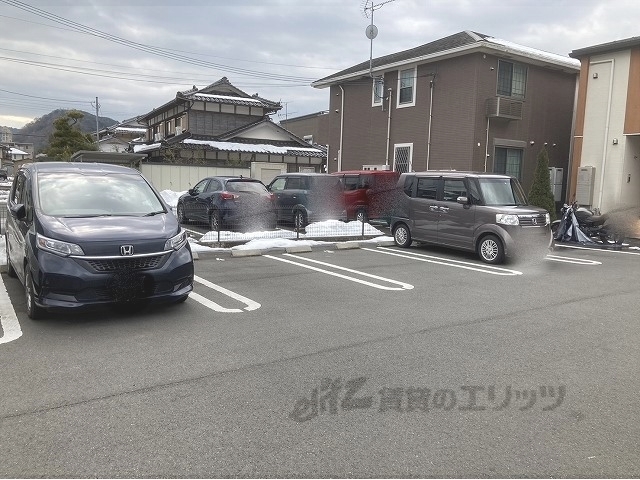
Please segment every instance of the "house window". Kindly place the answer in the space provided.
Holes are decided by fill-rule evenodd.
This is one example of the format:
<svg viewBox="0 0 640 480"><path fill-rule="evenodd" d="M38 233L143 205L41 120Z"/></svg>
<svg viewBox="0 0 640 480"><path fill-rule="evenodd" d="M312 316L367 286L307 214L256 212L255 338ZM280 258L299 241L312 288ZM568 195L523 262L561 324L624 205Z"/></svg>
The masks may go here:
<svg viewBox="0 0 640 480"><path fill-rule="evenodd" d="M403 173L411 171L412 167L412 150L413 144L399 144L394 146L394 165L393 169L397 172Z"/></svg>
<svg viewBox="0 0 640 480"><path fill-rule="evenodd" d="M495 147L495 153L494 172L496 173L510 175L522 181L521 175L522 169L523 150L519 149L500 147Z"/></svg>
<svg viewBox="0 0 640 480"><path fill-rule="evenodd" d="M525 92L527 72L526 66L519 64L499 60L498 65L498 77L497 94L512 97L523 99L525 96Z"/></svg>
<svg viewBox="0 0 640 480"><path fill-rule="evenodd" d="M378 106L382 104L384 96L384 77L373 77L372 96L372 106Z"/></svg>
<svg viewBox="0 0 640 480"><path fill-rule="evenodd" d="M399 74L398 99L398 106L413 106L415 103L415 90L414 85L415 83L416 71L415 67L410 69L401 70Z"/></svg>

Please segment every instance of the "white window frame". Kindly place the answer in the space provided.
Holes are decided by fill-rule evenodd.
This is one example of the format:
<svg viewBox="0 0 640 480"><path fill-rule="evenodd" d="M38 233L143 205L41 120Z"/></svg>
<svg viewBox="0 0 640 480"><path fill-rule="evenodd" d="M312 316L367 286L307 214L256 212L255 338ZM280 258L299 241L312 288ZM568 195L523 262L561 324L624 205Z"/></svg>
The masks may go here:
<svg viewBox="0 0 640 480"><path fill-rule="evenodd" d="M381 106L383 102L384 98L384 76L379 76L377 77L373 77L372 82L372 107ZM377 99L376 91L378 86L381 86L379 98Z"/></svg>
<svg viewBox="0 0 640 480"><path fill-rule="evenodd" d="M416 97L417 71L417 66L407 68L403 68L398 70L397 96L397 108L411 107L415 106ZM410 102L406 102L402 103L400 101L401 96L401 92L402 72L408 71L413 70L412 81L413 79L412 92L412 98Z"/></svg>
<svg viewBox="0 0 640 480"><path fill-rule="evenodd" d="M412 172L413 143L401 143L399 144L394 144L393 153L393 171L397 171L396 166L397 150L400 148L409 148L408 162L407 167L407 172Z"/></svg>
<svg viewBox="0 0 640 480"><path fill-rule="evenodd" d="M526 95L526 88L528 73L528 69L527 65L517 62L498 59L497 79L496 90L497 95L517 99L524 100ZM499 91L500 85L500 73L508 66L510 66L510 77L509 94Z"/></svg>

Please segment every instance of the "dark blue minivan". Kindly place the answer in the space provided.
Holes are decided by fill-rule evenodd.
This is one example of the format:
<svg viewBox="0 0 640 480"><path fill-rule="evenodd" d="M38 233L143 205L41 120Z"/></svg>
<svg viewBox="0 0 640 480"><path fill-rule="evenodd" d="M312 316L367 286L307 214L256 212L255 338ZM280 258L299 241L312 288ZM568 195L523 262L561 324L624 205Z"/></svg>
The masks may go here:
<svg viewBox="0 0 640 480"><path fill-rule="evenodd" d="M36 320L47 310L100 306L108 304L143 305L151 303L184 301L192 290L194 274L193 258L186 234L163 199L139 171L127 167L98 163L38 162L23 165L15 174L7 202L8 212L5 233L9 276L16 277L24 284L28 316Z"/></svg>

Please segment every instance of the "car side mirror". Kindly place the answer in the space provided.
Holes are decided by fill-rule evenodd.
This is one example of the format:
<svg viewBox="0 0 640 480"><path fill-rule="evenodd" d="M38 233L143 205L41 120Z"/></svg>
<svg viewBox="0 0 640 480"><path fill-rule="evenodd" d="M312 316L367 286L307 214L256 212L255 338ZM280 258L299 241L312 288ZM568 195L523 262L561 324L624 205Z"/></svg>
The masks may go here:
<svg viewBox="0 0 640 480"><path fill-rule="evenodd" d="M457 201L457 203L465 205L470 203L468 197L463 196L459 196L456 201Z"/></svg>
<svg viewBox="0 0 640 480"><path fill-rule="evenodd" d="M10 213L18 220L23 220L26 216L26 209L24 204L15 204L17 205L12 205L10 208Z"/></svg>
<svg viewBox="0 0 640 480"><path fill-rule="evenodd" d="M195 190L196 189L192 188L188 190L188 193L193 196L193 195L197 194L195 192Z"/></svg>

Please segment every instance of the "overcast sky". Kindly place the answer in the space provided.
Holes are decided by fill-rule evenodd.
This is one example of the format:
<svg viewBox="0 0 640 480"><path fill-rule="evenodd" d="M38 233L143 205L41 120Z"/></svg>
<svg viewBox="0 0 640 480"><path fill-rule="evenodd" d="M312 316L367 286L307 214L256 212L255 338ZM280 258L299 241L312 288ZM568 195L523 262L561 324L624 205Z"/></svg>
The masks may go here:
<svg viewBox="0 0 640 480"><path fill-rule="evenodd" d="M328 109L328 89L312 89L311 82L369 59L371 42L364 35L371 18L371 0L83 0L0 0L0 125L19 127L58 108L95 112L95 100L98 96L99 114L119 121L145 113L173 99L177 91L206 86L226 76L230 82L248 93L284 103L275 121ZM374 22L379 32L373 43L373 57L406 50L464 30L471 30L549 52L567 55L573 50L640 35L640 0L374 0Z"/></svg>

